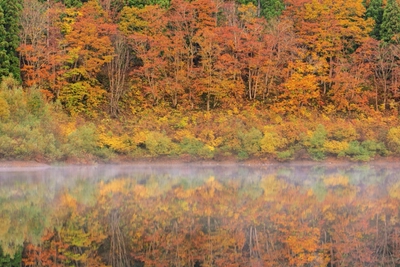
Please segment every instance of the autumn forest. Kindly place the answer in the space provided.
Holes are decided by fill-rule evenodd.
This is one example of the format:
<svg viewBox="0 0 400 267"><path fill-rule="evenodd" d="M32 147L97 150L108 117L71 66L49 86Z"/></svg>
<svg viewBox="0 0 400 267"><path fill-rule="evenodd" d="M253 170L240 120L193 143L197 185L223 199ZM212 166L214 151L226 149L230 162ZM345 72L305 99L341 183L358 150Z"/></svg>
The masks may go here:
<svg viewBox="0 0 400 267"><path fill-rule="evenodd" d="M275 160L308 159L320 160L331 157L363 161L400 154L400 6L399 0L255 0L226 1L222 0L61 0L0 0L0 158L35 160L46 162L65 161L83 162L146 158L213 159L245 160L254 158Z"/></svg>

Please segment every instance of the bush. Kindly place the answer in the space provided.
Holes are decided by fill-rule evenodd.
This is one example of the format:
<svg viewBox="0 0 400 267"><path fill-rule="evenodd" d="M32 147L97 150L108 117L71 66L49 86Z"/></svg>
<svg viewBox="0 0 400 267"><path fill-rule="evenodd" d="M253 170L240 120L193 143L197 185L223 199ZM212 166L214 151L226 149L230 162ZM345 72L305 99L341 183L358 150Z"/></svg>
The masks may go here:
<svg viewBox="0 0 400 267"><path fill-rule="evenodd" d="M355 160L362 161L366 161L370 160L371 156L373 156L373 154L364 147L357 141L353 141L349 143L349 148L345 151L345 155Z"/></svg>
<svg viewBox="0 0 400 267"><path fill-rule="evenodd" d="M294 158L294 151L289 149L289 150L282 151L277 153L277 159L280 161L285 161L290 160Z"/></svg>
<svg viewBox="0 0 400 267"><path fill-rule="evenodd" d="M326 139L327 133L324 126L320 124L319 124L316 129L308 140L306 139L304 143L307 150L311 157L316 160L321 160L325 158L325 151L324 146Z"/></svg>
<svg viewBox="0 0 400 267"><path fill-rule="evenodd" d="M391 151L396 153L400 153L400 126L397 127L391 128L390 128L387 135L387 139L388 147Z"/></svg>
<svg viewBox="0 0 400 267"><path fill-rule="evenodd" d="M191 156L196 156L198 155L200 150L204 145L202 142L194 138L188 138L186 137L181 141L180 146L181 153L186 154L193 155Z"/></svg>
<svg viewBox="0 0 400 267"><path fill-rule="evenodd" d="M200 141L194 138L184 138L180 144L180 152L183 154L188 154L192 156L198 157L206 159L210 159L214 157L215 153L215 152L214 148L208 145L206 145Z"/></svg>
<svg viewBox="0 0 400 267"><path fill-rule="evenodd" d="M41 117L44 114L45 110L45 102L40 92L36 89L32 89L30 93L28 94L27 99L27 107L30 113L31 114L37 117Z"/></svg>
<svg viewBox="0 0 400 267"><path fill-rule="evenodd" d="M94 124L88 124L78 128L67 136L67 143L63 145L63 151L66 156L71 156L82 159L86 157L91 154L96 156L98 151L99 153L99 148L97 144L98 142L98 138L96 133L96 129Z"/></svg>
<svg viewBox="0 0 400 267"><path fill-rule="evenodd" d="M253 127L247 132L240 132L239 131L238 136L241 141L241 143L242 151L245 152L250 155L256 155L261 151L260 142L263 137L262 132L257 129Z"/></svg>
<svg viewBox="0 0 400 267"><path fill-rule="evenodd" d="M9 106L6 100L0 95L0 120L3 121L7 120L9 118L10 114Z"/></svg>
<svg viewBox="0 0 400 267"><path fill-rule="evenodd" d="M177 148L175 144L171 141L171 139L164 134L159 132L149 132L146 139L144 143L149 154L153 156L162 155L171 155L176 153Z"/></svg>
<svg viewBox="0 0 400 267"><path fill-rule="evenodd" d="M339 141L334 140L330 141L326 141L324 144L324 148L325 152L336 155L338 155L345 152L349 147L349 143L346 141Z"/></svg>
<svg viewBox="0 0 400 267"><path fill-rule="evenodd" d="M272 154L276 154L276 149L284 147L287 143L287 139L280 136L275 132L272 126L266 126L264 130L264 135L260 141L261 152L266 153Z"/></svg>

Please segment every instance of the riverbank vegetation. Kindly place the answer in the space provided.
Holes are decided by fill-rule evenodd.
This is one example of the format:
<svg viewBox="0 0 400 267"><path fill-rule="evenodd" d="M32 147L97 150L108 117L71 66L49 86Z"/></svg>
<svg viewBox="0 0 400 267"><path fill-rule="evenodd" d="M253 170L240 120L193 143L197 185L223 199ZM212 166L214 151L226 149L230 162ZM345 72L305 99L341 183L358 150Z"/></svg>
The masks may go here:
<svg viewBox="0 0 400 267"><path fill-rule="evenodd" d="M68 161L80 162L164 158L187 160L243 160L256 158L263 160L322 159L329 157L363 161L400 154L399 92L400 88L400 8L397 0L305 1L290 0L228 1L199 0L189 1L129 1L115 0L63 1L14 0L0 3L0 31L6 32L0 51L1 90L0 95L0 158L34 160L47 162Z"/></svg>

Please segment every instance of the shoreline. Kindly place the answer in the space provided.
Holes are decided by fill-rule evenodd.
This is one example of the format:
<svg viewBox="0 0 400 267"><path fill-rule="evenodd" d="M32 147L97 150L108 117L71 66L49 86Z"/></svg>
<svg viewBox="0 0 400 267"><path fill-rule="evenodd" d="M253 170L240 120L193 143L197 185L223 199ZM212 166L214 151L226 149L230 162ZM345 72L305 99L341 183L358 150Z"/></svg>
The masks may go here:
<svg viewBox="0 0 400 267"><path fill-rule="evenodd" d="M328 158L320 161L315 161L310 159L302 160L281 161L260 159L252 159L241 161L231 159L223 160L191 160L179 159L157 158L130 160L120 160L100 162L84 162L66 161L50 163L34 161L10 160L0 160L0 171L23 169L43 169L52 167L75 166L86 166L109 165L123 166L148 165L166 166L173 165L183 165L206 166L255 166L253 167L261 166L276 165L299 166L297 165L306 166L314 165L333 166L337 166L361 164L377 164L400 163L400 158L394 157L389 157L385 158L379 158L368 161L354 161L347 159Z"/></svg>

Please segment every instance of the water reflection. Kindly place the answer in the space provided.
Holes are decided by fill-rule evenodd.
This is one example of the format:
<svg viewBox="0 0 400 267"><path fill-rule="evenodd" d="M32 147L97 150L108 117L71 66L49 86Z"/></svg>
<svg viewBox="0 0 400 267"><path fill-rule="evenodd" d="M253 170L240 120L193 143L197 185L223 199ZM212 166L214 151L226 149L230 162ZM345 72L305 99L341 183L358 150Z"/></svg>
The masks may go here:
<svg viewBox="0 0 400 267"><path fill-rule="evenodd" d="M268 165L255 167L232 165L182 165L157 165L74 167L56 167L39 170L0 172L0 237L1 243L0 262L4 262L7 254L15 256L17 266L396 266L400 264L400 235L399 212L400 190L399 168L394 164L355 165L345 164L339 166L290 164L286 165Z"/></svg>

